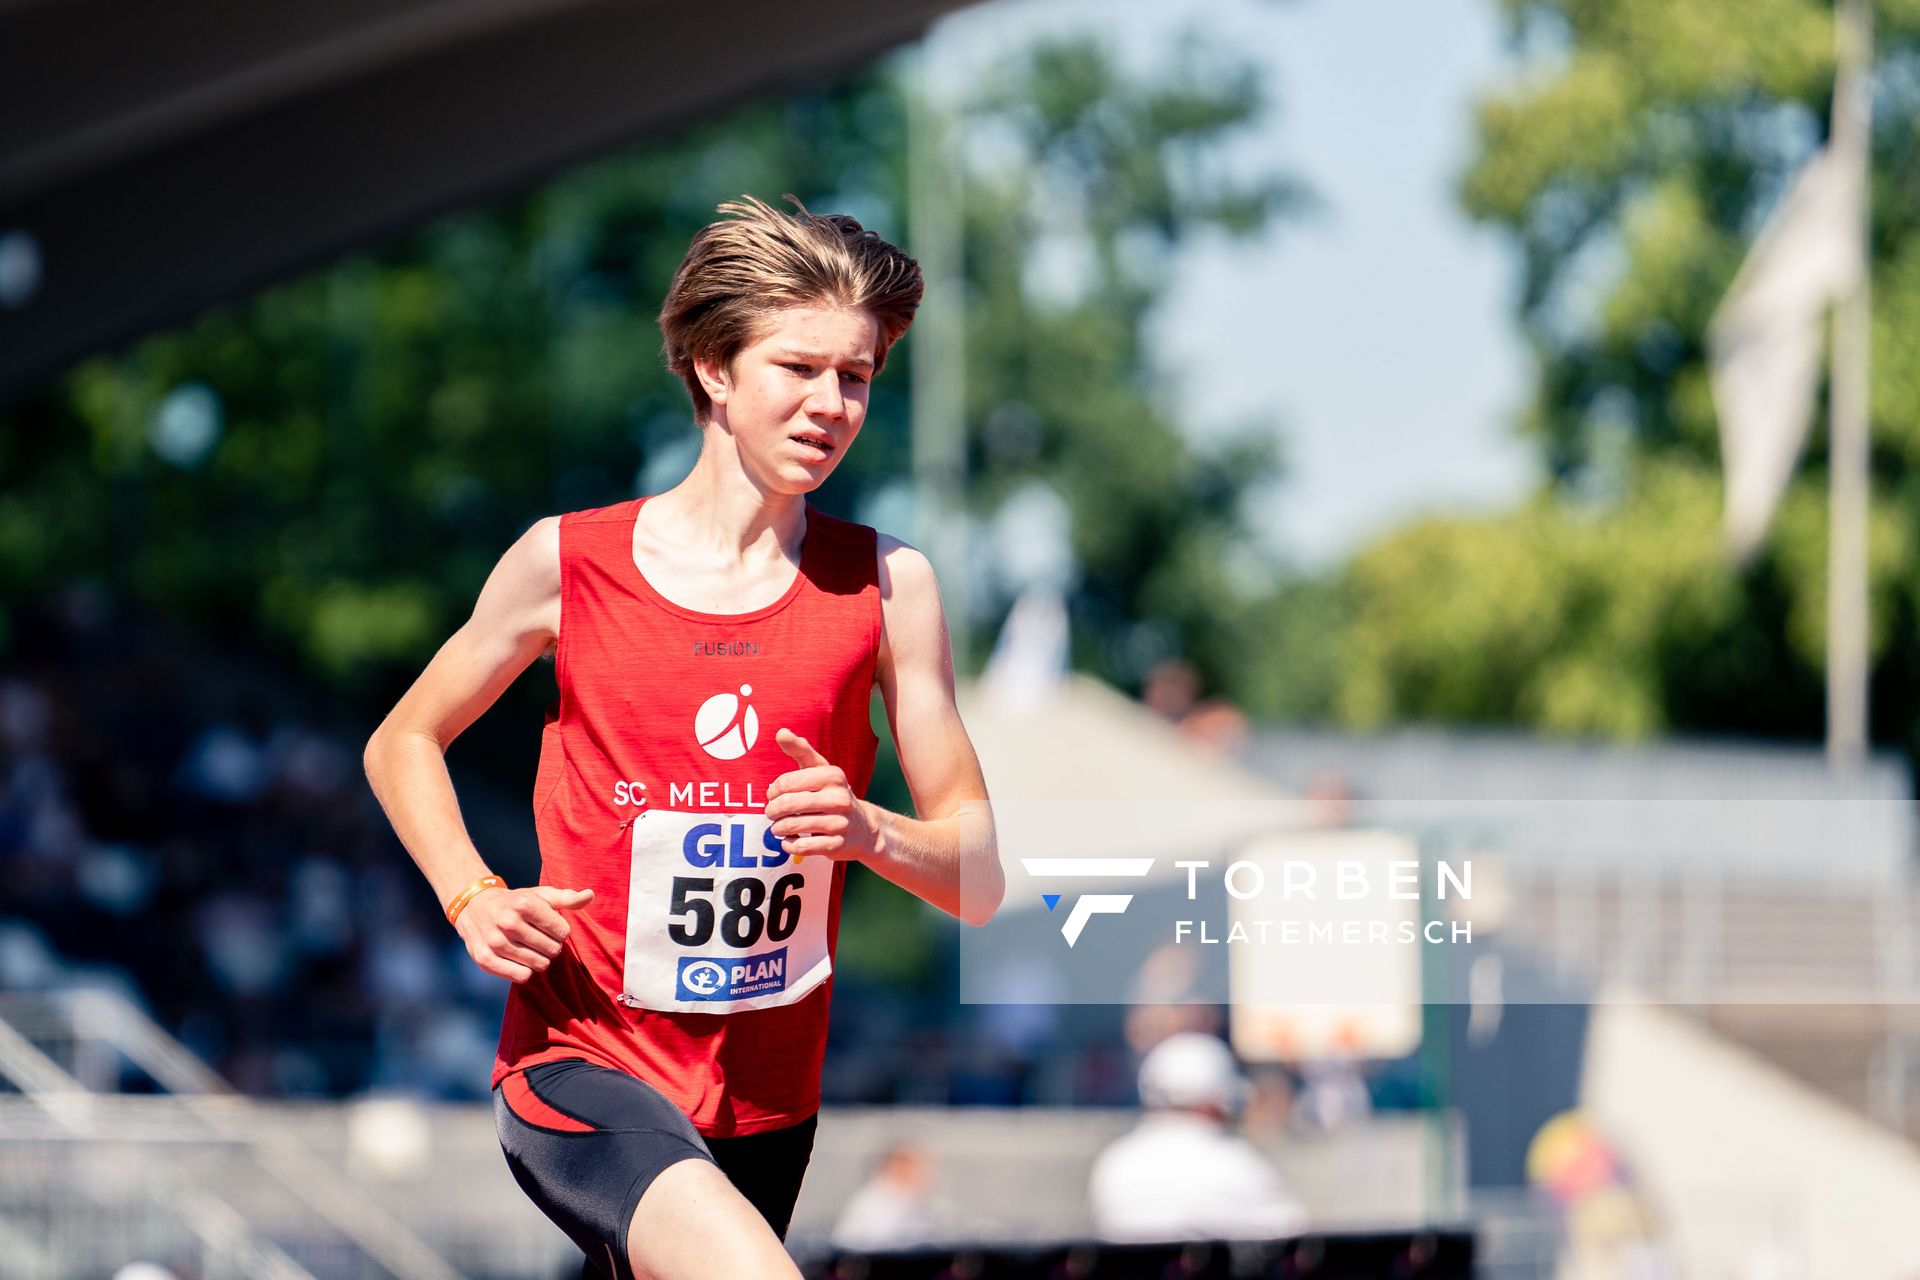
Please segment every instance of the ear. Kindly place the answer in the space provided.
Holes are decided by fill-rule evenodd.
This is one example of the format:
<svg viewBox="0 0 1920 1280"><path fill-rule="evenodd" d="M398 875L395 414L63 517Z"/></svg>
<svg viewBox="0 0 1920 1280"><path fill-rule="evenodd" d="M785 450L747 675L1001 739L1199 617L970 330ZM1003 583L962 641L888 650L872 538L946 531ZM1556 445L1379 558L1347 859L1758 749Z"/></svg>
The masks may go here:
<svg viewBox="0 0 1920 1280"><path fill-rule="evenodd" d="M731 386L730 372L726 364L702 357L694 357L693 368L700 383L711 401L716 404L726 404Z"/></svg>

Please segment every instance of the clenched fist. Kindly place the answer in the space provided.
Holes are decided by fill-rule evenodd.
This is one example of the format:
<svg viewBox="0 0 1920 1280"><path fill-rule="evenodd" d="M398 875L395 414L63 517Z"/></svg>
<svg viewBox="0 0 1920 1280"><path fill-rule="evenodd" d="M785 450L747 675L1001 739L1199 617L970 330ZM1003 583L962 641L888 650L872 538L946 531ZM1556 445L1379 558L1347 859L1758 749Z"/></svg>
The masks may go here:
<svg viewBox="0 0 1920 1280"><path fill-rule="evenodd" d="M542 885L518 889L485 889L473 898L458 914L455 927L475 962L485 971L518 983L526 981L536 970L544 971L559 952L572 927L563 912L580 909L592 901L592 890L556 888Z"/></svg>
<svg viewBox="0 0 1920 1280"><path fill-rule="evenodd" d="M768 788L765 811L773 832L796 861L807 855L820 855L836 860L859 860L875 852L876 834L866 803L854 796L844 770L830 762L804 738L783 726L776 734L777 743L799 767L778 776Z"/></svg>

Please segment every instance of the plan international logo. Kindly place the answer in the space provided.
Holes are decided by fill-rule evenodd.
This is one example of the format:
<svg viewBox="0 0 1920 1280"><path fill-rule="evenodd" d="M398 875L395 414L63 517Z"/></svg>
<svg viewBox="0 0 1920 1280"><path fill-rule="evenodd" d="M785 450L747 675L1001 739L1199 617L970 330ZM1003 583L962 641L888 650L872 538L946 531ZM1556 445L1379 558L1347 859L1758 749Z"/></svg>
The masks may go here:
<svg viewBox="0 0 1920 1280"><path fill-rule="evenodd" d="M1145 877L1156 861L1151 858L1021 858L1021 862L1029 875L1037 879L1101 879ZM1076 944L1088 921L1094 914L1121 914L1132 902L1133 894L1086 894L1076 898L1060 930L1070 948ZM1056 910L1063 895L1058 893L1046 893L1041 896L1050 912Z"/></svg>
<svg viewBox="0 0 1920 1280"><path fill-rule="evenodd" d="M681 957L679 961L676 999L705 1002L734 1000L785 990L787 976L787 948L783 948L747 957Z"/></svg>

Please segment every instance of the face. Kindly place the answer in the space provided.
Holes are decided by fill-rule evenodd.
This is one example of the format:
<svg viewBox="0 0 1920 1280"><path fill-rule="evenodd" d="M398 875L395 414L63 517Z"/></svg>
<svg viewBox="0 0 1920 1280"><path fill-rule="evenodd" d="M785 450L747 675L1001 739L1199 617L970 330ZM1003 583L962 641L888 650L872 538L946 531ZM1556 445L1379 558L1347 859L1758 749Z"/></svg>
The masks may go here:
<svg viewBox="0 0 1920 1280"><path fill-rule="evenodd" d="M700 360L695 367L713 404L714 427L730 433L743 466L764 490L782 493L807 493L823 483L851 445L863 424L879 335L878 321L871 313L826 306L784 308L767 321L758 337L735 356L731 370Z"/></svg>

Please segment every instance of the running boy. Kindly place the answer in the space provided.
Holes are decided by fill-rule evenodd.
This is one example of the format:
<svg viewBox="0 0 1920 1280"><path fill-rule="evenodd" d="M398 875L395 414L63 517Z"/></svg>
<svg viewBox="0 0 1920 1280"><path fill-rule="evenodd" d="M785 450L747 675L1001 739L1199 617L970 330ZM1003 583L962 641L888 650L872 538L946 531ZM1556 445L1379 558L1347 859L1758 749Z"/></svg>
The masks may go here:
<svg viewBox="0 0 1920 1280"><path fill-rule="evenodd" d="M501 1144L518 1183L608 1277L672 1280L797 1276L781 1244L813 1145L844 865L855 860L974 926L992 917L1004 890L985 783L955 706L948 634L929 561L897 539L823 513L807 501L853 444L889 348L908 329L923 292L917 263L848 216L780 212L749 196L696 235L659 313L669 367L687 383L703 442L696 466L678 486L657 495L538 521L498 562L473 610L369 740L365 762L373 790L479 966L512 981L492 1081ZM533 799L544 883L511 889L494 876L463 828L443 752L537 656L553 648L560 697L545 726ZM865 802L877 742L867 712L874 686L881 690L918 820Z"/></svg>

